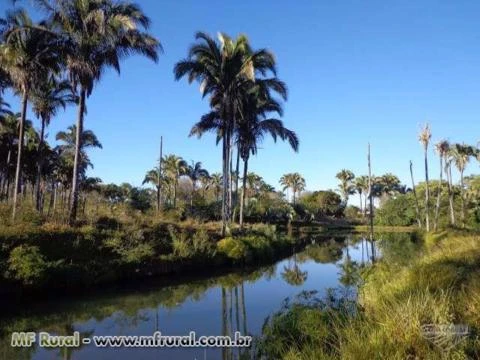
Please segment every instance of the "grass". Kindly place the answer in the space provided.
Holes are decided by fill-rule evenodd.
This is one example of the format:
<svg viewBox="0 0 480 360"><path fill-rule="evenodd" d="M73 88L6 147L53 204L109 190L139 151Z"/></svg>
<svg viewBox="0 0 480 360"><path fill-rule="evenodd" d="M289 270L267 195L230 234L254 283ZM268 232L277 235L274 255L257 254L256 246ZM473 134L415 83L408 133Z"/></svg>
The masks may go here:
<svg viewBox="0 0 480 360"><path fill-rule="evenodd" d="M480 242L480 235L454 232L427 235L425 253L404 264L379 262L372 268L363 271L364 285L360 288L358 308L354 315L347 314L345 307L305 304L296 305L274 315L264 329L264 334L259 343L259 351L265 353L267 358L300 359L438 359L446 358L465 359L480 358ZM470 332L467 338L455 345L452 338L429 340L422 333L421 326L425 324L465 324L469 326ZM279 345L275 351L265 343L273 339ZM439 340L445 341L441 347Z"/></svg>

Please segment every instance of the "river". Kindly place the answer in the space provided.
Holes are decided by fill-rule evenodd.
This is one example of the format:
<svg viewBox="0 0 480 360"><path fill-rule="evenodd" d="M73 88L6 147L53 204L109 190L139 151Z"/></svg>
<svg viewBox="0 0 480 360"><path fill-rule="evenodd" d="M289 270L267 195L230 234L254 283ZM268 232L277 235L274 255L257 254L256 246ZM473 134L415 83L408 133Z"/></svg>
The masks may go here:
<svg viewBox="0 0 480 360"><path fill-rule="evenodd" d="M279 309L287 298L291 299L303 291L317 291L319 297L334 289L350 295L355 294L355 270L371 262L371 244L363 236L351 234L333 237L315 236L306 248L296 254L292 248L292 255L272 265L241 273L237 272L208 278L186 280L175 285L159 287L151 284L122 290L106 291L78 298L66 298L43 301L10 315L4 315L0 320L0 359L10 360L15 359L70 359L74 360L87 359L117 360L132 359L233 359L249 357L248 349L192 348L96 348L93 343L76 348L48 349L35 344L28 348L11 348L11 331L47 332L59 335L70 335L77 330L83 338L101 335L152 335L156 330L165 335L188 335L190 331L195 331L197 336L206 335L233 335L236 330L245 335L258 336L267 317ZM385 234L376 236L375 249L376 257L383 257L387 261L401 261L417 251L417 243L410 234Z"/></svg>

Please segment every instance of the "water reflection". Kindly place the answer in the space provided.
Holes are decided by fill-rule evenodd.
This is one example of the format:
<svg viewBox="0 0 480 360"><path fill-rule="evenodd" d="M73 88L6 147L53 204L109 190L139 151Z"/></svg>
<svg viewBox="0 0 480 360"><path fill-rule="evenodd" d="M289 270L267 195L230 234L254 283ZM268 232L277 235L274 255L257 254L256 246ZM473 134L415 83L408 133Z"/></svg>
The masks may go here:
<svg viewBox="0 0 480 360"><path fill-rule="evenodd" d="M121 293L104 293L88 298L39 304L14 316L0 319L0 359L116 359L129 359L133 357L144 359L218 359L229 360L250 358L252 350L235 348L211 349L163 349L159 348L141 349L118 348L114 349L99 349L91 345L69 350L58 349L48 350L36 347L28 348L11 348L10 343L11 331L46 331L60 335L69 335L78 330L83 336L102 335L151 335L155 330L170 335L186 335L193 329L198 335L233 335L238 330L244 335L259 335L266 318L279 309L284 299L293 298L301 291L318 291L319 295L327 295L329 290L341 286L347 297L355 296L356 286L360 280L359 271L372 260L371 242L363 236L346 235L331 237L313 236L310 244L302 251L274 265L262 267L253 271L231 274L186 282L179 285L157 288L153 287ZM375 243L377 255L394 262L400 262L416 253L420 244L408 234L381 235Z"/></svg>

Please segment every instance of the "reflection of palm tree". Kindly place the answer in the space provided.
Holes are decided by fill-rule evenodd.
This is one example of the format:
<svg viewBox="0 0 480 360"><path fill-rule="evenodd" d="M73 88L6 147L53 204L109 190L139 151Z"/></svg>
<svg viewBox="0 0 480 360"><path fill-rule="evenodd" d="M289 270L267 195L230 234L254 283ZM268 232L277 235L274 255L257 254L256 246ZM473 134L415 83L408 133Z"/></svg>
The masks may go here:
<svg viewBox="0 0 480 360"><path fill-rule="evenodd" d="M286 266L285 265L284 270L281 274L282 278L289 284L295 286L299 286L303 284L306 280L308 275L308 271L301 271L300 267L297 264L296 258L296 254L294 254L293 259L294 257L294 262L293 266Z"/></svg>
<svg viewBox="0 0 480 360"><path fill-rule="evenodd" d="M353 261L352 260L350 255L346 255L342 264L339 265L340 271L340 275L339 279L340 283L347 287L347 288L357 284L358 282L358 266L357 262Z"/></svg>

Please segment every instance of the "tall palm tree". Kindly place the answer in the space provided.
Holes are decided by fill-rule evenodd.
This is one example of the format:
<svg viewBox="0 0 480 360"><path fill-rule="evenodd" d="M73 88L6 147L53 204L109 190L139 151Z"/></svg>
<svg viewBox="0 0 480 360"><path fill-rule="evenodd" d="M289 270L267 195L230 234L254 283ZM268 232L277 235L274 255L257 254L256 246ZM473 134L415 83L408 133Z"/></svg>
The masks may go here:
<svg viewBox="0 0 480 360"><path fill-rule="evenodd" d="M440 160L440 170L439 183L437 193L436 205L435 210L434 227L434 231L436 231L438 227L438 221L440 208L440 204L443 181L443 166L444 158L446 157L450 147L449 142L445 140L442 140L435 144L435 148Z"/></svg>
<svg viewBox="0 0 480 360"><path fill-rule="evenodd" d="M36 207L38 211L42 210L41 192L40 183L42 175L43 157L42 157L45 138L45 129L49 124L52 118L56 115L59 108L65 109L67 104L76 102L76 98L72 92L69 82L65 80L58 80L52 73L47 80L35 85L32 90L32 108L34 113L41 121L40 140L38 146L38 151L39 157L37 163L36 197Z"/></svg>
<svg viewBox="0 0 480 360"><path fill-rule="evenodd" d="M428 122L421 130L419 136L419 140L423 147L424 151L425 173L426 186L425 195L425 216L426 232L430 231L429 210L429 187L428 164L428 149L432 134Z"/></svg>
<svg viewBox="0 0 480 360"><path fill-rule="evenodd" d="M157 63L158 57L158 50L162 50L159 41L146 32L150 24L150 20L142 11L138 5L126 1L120 2L115 2L111 0L79 0L65 1L57 0L53 6L49 8L51 12L52 22L63 39L67 69L73 87L79 94L75 156L73 172L71 201L69 215L69 221L72 225L76 219L78 198L80 150L82 146L81 142L86 104L86 98L90 96L96 82L107 67L113 67L118 73L120 69L120 60L131 54L141 54Z"/></svg>
<svg viewBox="0 0 480 360"><path fill-rule="evenodd" d="M162 162L166 175L170 178L173 185L173 207L176 208L177 189L179 177L187 173L188 166L187 162L180 157L175 155L167 155Z"/></svg>
<svg viewBox="0 0 480 360"><path fill-rule="evenodd" d="M218 201L219 199L219 195L222 189L222 185L223 181L222 178L222 174L218 173L214 173L210 175L209 182L209 187L212 188L215 196L215 200Z"/></svg>
<svg viewBox="0 0 480 360"><path fill-rule="evenodd" d="M461 213L462 227L466 226L465 225L465 199L464 192L465 194L464 173L465 169L468 164L470 160L470 157L474 156L475 152L474 148L471 146L463 144L454 144L451 150L451 154L454 162L457 169L460 173L460 180L461 202Z"/></svg>
<svg viewBox="0 0 480 360"><path fill-rule="evenodd" d="M185 173L186 176L188 176L192 183L192 193L190 201L191 208L193 205L193 198L196 192L196 187L198 182L203 178L208 178L209 174L207 170L203 168L202 167L202 163L200 162L193 162L193 160L191 164L187 166Z"/></svg>
<svg viewBox="0 0 480 360"><path fill-rule="evenodd" d="M451 225L455 225L455 221L454 200L454 191L453 186L452 173L451 169L453 161L452 150L450 144L448 146L449 149L445 155L445 169L444 169L447 179L449 203L450 215L450 223Z"/></svg>
<svg viewBox="0 0 480 360"><path fill-rule="evenodd" d="M155 186L156 190L156 205L157 211L160 211L161 207L161 188L167 183L166 179L163 175L159 170L158 166L148 171L147 172L142 183L142 185L149 183Z"/></svg>
<svg viewBox="0 0 480 360"><path fill-rule="evenodd" d="M286 128L281 120L267 117L270 112L274 112L281 116L283 113L280 104L271 98L269 93L269 89L261 80L255 84L255 89L250 89L248 94L244 97L237 129L237 142L241 157L244 163L243 176L243 183L242 198L240 204L240 216L239 220L241 228L243 225L243 212L245 203L247 174L248 174L248 163L250 155L256 155L258 150L258 145L266 135L270 135L276 143L277 137L284 141L288 141L293 150L297 153L299 146L299 141L296 133ZM270 79L271 84L275 82L274 88L280 89L279 93L286 96L286 89L282 82L275 79Z"/></svg>
<svg viewBox="0 0 480 360"><path fill-rule="evenodd" d="M336 174L336 179L340 180L339 189L344 201L345 205L347 204L349 197L349 195L353 194L355 190L353 182L355 176L352 171L346 169L342 169L341 171Z"/></svg>
<svg viewBox="0 0 480 360"><path fill-rule="evenodd" d="M364 214L365 214L366 208L366 194L368 191L368 177L366 176L360 176L355 178L354 185L356 191L359 195L360 203L360 211ZM363 194L365 194L365 206L363 206L362 197Z"/></svg>
<svg viewBox="0 0 480 360"><path fill-rule="evenodd" d="M2 174L3 182L3 194L8 202L11 177L10 174L11 164L11 160L14 155L15 151L15 146L17 146L18 140L18 136L19 120L21 115L19 113L15 114L11 114L0 117L0 142L1 146L2 154L6 154L4 159L0 159L3 169L2 168L3 176Z"/></svg>
<svg viewBox="0 0 480 360"><path fill-rule="evenodd" d="M289 189L290 188L292 189L293 197L293 203L295 206L296 202L296 194L299 193L305 189L306 185L305 179L298 173L296 171L295 173L291 173L283 175L280 180L279 183L283 186L283 190Z"/></svg>
<svg viewBox="0 0 480 360"><path fill-rule="evenodd" d="M63 165L64 169L63 170L68 172L71 176L74 170L77 143L77 130L76 125L72 125L67 128L67 131L61 131L56 134L56 140L62 142L58 147L59 153L64 162ZM86 171L88 167L94 167L90 161L86 150L89 148L102 148L102 145L92 130L84 130L81 135L80 144L81 142L81 147L77 162L79 178L84 179L86 176ZM73 187L69 190L73 191Z"/></svg>
<svg viewBox="0 0 480 360"><path fill-rule="evenodd" d="M35 83L41 82L43 75L52 72L58 72L60 68L60 60L58 54L58 44L55 36L46 30L45 23L35 24L22 8L9 13L4 21L5 26L1 34L2 40L0 47L0 66L8 74L17 93L21 94L21 113L19 127L17 158L17 163L15 177L12 219L15 219L17 204L17 195L19 191L21 182L22 159L27 105L31 91Z"/></svg>
<svg viewBox="0 0 480 360"><path fill-rule="evenodd" d="M264 49L256 51L252 50L245 35L240 35L234 40L225 34L219 34L219 42L216 41L206 33L198 32L195 37L197 41L190 49L188 57L175 65L174 71L176 81L186 76L190 83L195 80L201 84L200 89L203 97L210 95L210 106L221 116L207 114L193 127L191 134L201 135L205 131L217 131L217 141L222 140L222 169L223 179L222 214L222 234L224 235L230 232L231 215L231 171L230 159L233 136L236 125L239 104L242 97L245 84L254 80L256 74L266 75L269 71L275 74L275 61L273 55Z"/></svg>

